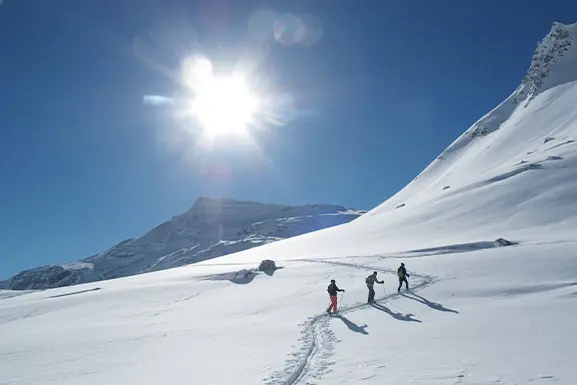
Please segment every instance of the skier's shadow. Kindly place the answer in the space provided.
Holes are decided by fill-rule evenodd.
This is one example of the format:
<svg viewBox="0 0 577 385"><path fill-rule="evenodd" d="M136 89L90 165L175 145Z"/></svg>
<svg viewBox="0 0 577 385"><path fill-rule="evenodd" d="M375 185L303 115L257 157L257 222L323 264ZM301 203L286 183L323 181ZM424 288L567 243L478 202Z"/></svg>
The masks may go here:
<svg viewBox="0 0 577 385"><path fill-rule="evenodd" d="M413 322L422 323L420 320L413 318L414 314L408 314L396 313L390 310L390 309L383 305L382 305L375 302L371 303L372 308L373 307L388 314L394 318L398 320L409 322Z"/></svg>
<svg viewBox="0 0 577 385"><path fill-rule="evenodd" d="M333 317L339 319L352 331L366 335L370 334L364 329L369 325L358 325L348 319L342 315L341 314L337 314Z"/></svg>
<svg viewBox="0 0 577 385"><path fill-rule="evenodd" d="M424 304L433 309L440 311L449 312L459 314L458 310L449 309L438 303L431 302L425 298L421 296L414 293L406 294L408 293L402 293L401 295L407 298Z"/></svg>

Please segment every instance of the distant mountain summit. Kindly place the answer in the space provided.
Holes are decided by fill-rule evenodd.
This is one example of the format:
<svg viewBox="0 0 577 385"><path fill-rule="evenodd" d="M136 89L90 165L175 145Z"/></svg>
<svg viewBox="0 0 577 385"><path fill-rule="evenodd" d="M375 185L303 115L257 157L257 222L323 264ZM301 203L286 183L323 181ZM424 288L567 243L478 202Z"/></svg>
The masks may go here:
<svg viewBox="0 0 577 385"><path fill-rule="evenodd" d="M46 289L121 277L180 266L217 257L299 235L349 222L362 215L364 211L351 210L344 207L324 204L293 206L240 201L231 199L217 199L202 197L197 199L190 210L165 222L138 238L127 239L103 252L71 264L44 266L24 271L1 283L0 287L13 290Z"/></svg>

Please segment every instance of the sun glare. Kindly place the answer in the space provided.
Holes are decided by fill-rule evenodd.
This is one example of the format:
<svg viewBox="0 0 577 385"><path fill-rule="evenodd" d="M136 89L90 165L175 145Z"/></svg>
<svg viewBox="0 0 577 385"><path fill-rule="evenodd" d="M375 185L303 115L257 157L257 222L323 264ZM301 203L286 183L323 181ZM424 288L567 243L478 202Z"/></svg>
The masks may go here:
<svg viewBox="0 0 577 385"><path fill-rule="evenodd" d="M211 137L226 135L242 134L245 133L259 107L259 101L252 93L244 79L239 76L233 76L228 78L213 78L207 82L199 89L196 97L192 102L192 111L195 115L205 130L207 135Z"/></svg>

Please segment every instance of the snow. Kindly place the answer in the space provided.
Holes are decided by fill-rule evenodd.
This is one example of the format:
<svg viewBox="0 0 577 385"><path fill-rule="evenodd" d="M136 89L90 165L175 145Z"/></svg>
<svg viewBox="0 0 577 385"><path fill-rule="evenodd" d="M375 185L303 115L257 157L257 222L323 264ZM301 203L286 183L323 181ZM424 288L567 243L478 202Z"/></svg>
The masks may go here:
<svg viewBox="0 0 577 385"><path fill-rule="evenodd" d="M82 262L72 262L72 263L60 265L65 269L73 270L76 269L87 269L89 270L94 269L94 264L90 263Z"/></svg>
<svg viewBox="0 0 577 385"><path fill-rule="evenodd" d="M255 266L232 266L221 263L210 266L192 265L156 273L33 293L0 300L1 345L0 382L14 384L190 383L207 384L262 383L319 383L342 384L363 383L426 384L545 383L546 376L568 384L577 382L573 359L577 282L577 261L574 244L557 243L492 249L405 259L416 295L396 296L396 278L389 271L399 266L396 258L371 257L286 261L274 275L258 274L248 281L232 282L221 276ZM345 291L340 316L331 318L322 311L327 304L326 287L333 276ZM386 301L381 287L376 287L379 304L375 309L363 304L367 296L363 278L375 269L385 281Z"/></svg>
<svg viewBox="0 0 577 385"><path fill-rule="evenodd" d="M577 110L576 56L574 44L557 63L551 59L547 78L564 80L535 89L530 100L501 105L473 125L413 181L392 198L352 222L197 263L151 273L42 291L0 292L0 384L48 384L380 384L577 384L577 372L574 368L577 301ZM330 316L323 311L329 303L326 288L333 277L346 292L339 299L340 315ZM375 269L386 284L376 287L378 304L368 305L364 278ZM396 269L402 260L410 275L411 292L397 294ZM262 259L273 259L279 269L268 274L255 270ZM492 247L499 237L513 242L513 246ZM560 26L573 33L576 26ZM488 130L475 130L489 122Z"/></svg>

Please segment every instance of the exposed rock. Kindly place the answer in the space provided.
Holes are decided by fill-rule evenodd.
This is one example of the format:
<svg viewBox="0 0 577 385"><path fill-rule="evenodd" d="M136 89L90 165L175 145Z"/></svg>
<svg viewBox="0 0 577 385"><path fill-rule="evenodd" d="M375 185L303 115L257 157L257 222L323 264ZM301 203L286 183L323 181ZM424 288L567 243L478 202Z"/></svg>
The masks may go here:
<svg viewBox="0 0 577 385"><path fill-rule="evenodd" d="M11 290L41 290L51 288L73 285L80 282L82 277L74 270L66 269L60 266L52 265L53 266L48 266L24 271L16 275L7 281L6 287Z"/></svg>
<svg viewBox="0 0 577 385"><path fill-rule="evenodd" d="M260 264L258 270L261 271L272 271L276 270L276 263L272 260L262 260Z"/></svg>
<svg viewBox="0 0 577 385"><path fill-rule="evenodd" d="M515 243L507 240L503 238L499 238L493 242L493 246L491 247L504 247L508 246L515 245Z"/></svg>

